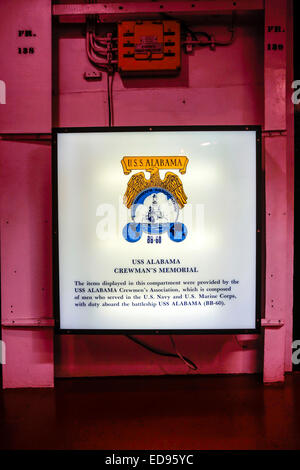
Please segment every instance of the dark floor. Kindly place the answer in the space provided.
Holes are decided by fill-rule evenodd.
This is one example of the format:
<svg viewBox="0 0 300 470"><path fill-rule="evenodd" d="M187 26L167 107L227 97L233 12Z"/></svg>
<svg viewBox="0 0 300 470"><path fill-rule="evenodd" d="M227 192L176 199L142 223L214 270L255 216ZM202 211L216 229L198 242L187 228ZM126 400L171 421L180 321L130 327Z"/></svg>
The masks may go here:
<svg viewBox="0 0 300 470"><path fill-rule="evenodd" d="M0 449L7 449L143 449L295 449L300 449L300 374L287 375L285 387L264 387L259 376L244 376L142 377L86 379L57 379L55 390L6 390L0 392Z"/></svg>

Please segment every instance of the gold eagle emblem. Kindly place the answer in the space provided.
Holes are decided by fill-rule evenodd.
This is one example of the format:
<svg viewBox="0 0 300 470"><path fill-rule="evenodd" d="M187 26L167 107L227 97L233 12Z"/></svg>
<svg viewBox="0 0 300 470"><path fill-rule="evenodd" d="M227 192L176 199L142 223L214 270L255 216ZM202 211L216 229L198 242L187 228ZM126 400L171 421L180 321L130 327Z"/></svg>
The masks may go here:
<svg viewBox="0 0 300 470"><path fill-rule="evenodd" d="M170 192L175 198L180 208L183 208L187 201L187 197L184 191L182 183L179 177L175 173L171 172L167 172L163 180L161 180L159 173L159 169L155 167L145 169L150 173L150 178L146 180L144 173L140 172L132 176L129 181L127 187L123 202L127 208L131 207L137 195L142 191L146 189L155 187L162 188Z"/></svg>

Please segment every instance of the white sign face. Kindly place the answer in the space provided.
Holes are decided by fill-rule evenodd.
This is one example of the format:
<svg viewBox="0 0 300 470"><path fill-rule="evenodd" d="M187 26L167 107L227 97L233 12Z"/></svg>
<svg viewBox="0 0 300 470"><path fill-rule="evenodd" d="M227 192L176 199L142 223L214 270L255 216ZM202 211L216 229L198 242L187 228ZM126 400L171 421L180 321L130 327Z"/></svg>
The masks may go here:
<svg viewBox="0 0 300 470"><path fill-rule="evenodd" d="M230 130L196 130L141 131L71 132L57 134L57 166L60 330L141 330L145 331L218 330L250 330L256 327L256 131Z"/></svg>

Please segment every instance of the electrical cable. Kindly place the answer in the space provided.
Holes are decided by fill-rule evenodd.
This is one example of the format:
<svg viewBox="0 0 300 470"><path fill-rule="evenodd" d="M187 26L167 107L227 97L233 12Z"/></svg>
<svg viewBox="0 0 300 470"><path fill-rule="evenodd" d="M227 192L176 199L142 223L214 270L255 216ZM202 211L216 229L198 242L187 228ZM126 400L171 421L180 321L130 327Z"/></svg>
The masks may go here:
<svg viewBox="0 0 300 470"><path fill-rule="evenodd" d="M113 100L113 85L114 73L114 69L112 68L113 69L107 71L107 93L108 107L109 127L112 127L114 124L114 119Z"/></svg>
<svg viewBox="0 0 300 470"><path fill-rule="evenodd" d="M106 61L100 60L99 56L96 56L91 48L91 39L90 41L91 34L88 30L87 32L86 37L86 49L87 55L90 61L94 65L98 68L104 71L107 71L108 67L108 65Z"/></svg>
<svg viewBox="0 0 300 470"><path fill-rule="evenodd" d="M180 358L187 366L193 370L197 370L198 368L195 363L194 364L191 360L184 356L179 353L179 355L175 344L175 348L176 354L168 352L155 348L154 347L143 342L135 337L131 335L126 335L126 337L134 342L139 345L153 353L156 354L163 356L170 357ZM175 343L172 337L172 341Z"/></svg>
<svg viewBox="0 0 300 470"><path fill-rule="evenodd" d="M114 121L113 102L113 85L114 73L114 69L111 69L111 70L107 72L107 98L108 102L109 122L109 127L111 127L114 125Z"/></svg>
<svg viewBox="0 0 300 470"><path fill-rule="evenodd" d="M184 21L180 20L177 18L175 18L167 13L161 12L160 14L161 18L166 19L175 20L179 21L183 30L184 31L190 34L196 41L197 39L194 35L194 33ZM203 33L206 34L208 33Z"/></svg>
<svg viewBox="0 0 300 470"><path fill-rule="evenodd" d="M227 41L214 40L213 37L215 36L199 31L193 31L193 32L196 36L199 35L205 35L209 37L209 41L205 43L203 42L199 42L199 45L204 45L223 46L227 46L232 44L235 38L235 30L236 16L236 12L232 11L231 22L231 26L228 27L228 31L232 32L231 33L230 39Z"/></svg>
<svg viewBox="0 0 300 470"><path fill-rule="evenodd" d="M113 82L115 69L115 65L117 62L114 57L118 48L113 46L113 42L117 40L117 37L112 37L112 34L107 34L107 37L96 36L96 25L94 16L87 17L86 42L86 50L89 61L96 67L107 74L107 87L108 115L109 127L114 126L113 105ZM227 28L231 31L231 36L229 41L216 41L213 35L203 31L193 31L185 22L181 21L183 31L189 34L192 40L184 41L182 45L201 46L210 46L212 50L217 46L226 46L231 44L235 37L235 13L233 11L231 27ZM177 19L167 14L160 14L164 18ZM199 35L207 39L207 41L199 41ZM90 2L94 0L86 0Z"/></svg>

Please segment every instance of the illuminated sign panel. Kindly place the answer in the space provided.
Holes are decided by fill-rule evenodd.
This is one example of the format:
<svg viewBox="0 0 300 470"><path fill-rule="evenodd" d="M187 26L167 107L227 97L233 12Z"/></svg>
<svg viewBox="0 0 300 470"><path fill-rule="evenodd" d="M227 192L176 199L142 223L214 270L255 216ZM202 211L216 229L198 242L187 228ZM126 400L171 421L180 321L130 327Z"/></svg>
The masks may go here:
<svg viewBox="0 0 300 470"><path fill-rule="evenodd" d="M108 333L137 332L247 332L257 330L259 298L257 275L257 238L259 230L257 208L259 128L222 128L182 127L166 128L62 129L55 132L54 181L54 193L57 218L54 222L55 242L55 284L58 315L57 324L59 331L72 332L88 331Z"/></svg>

